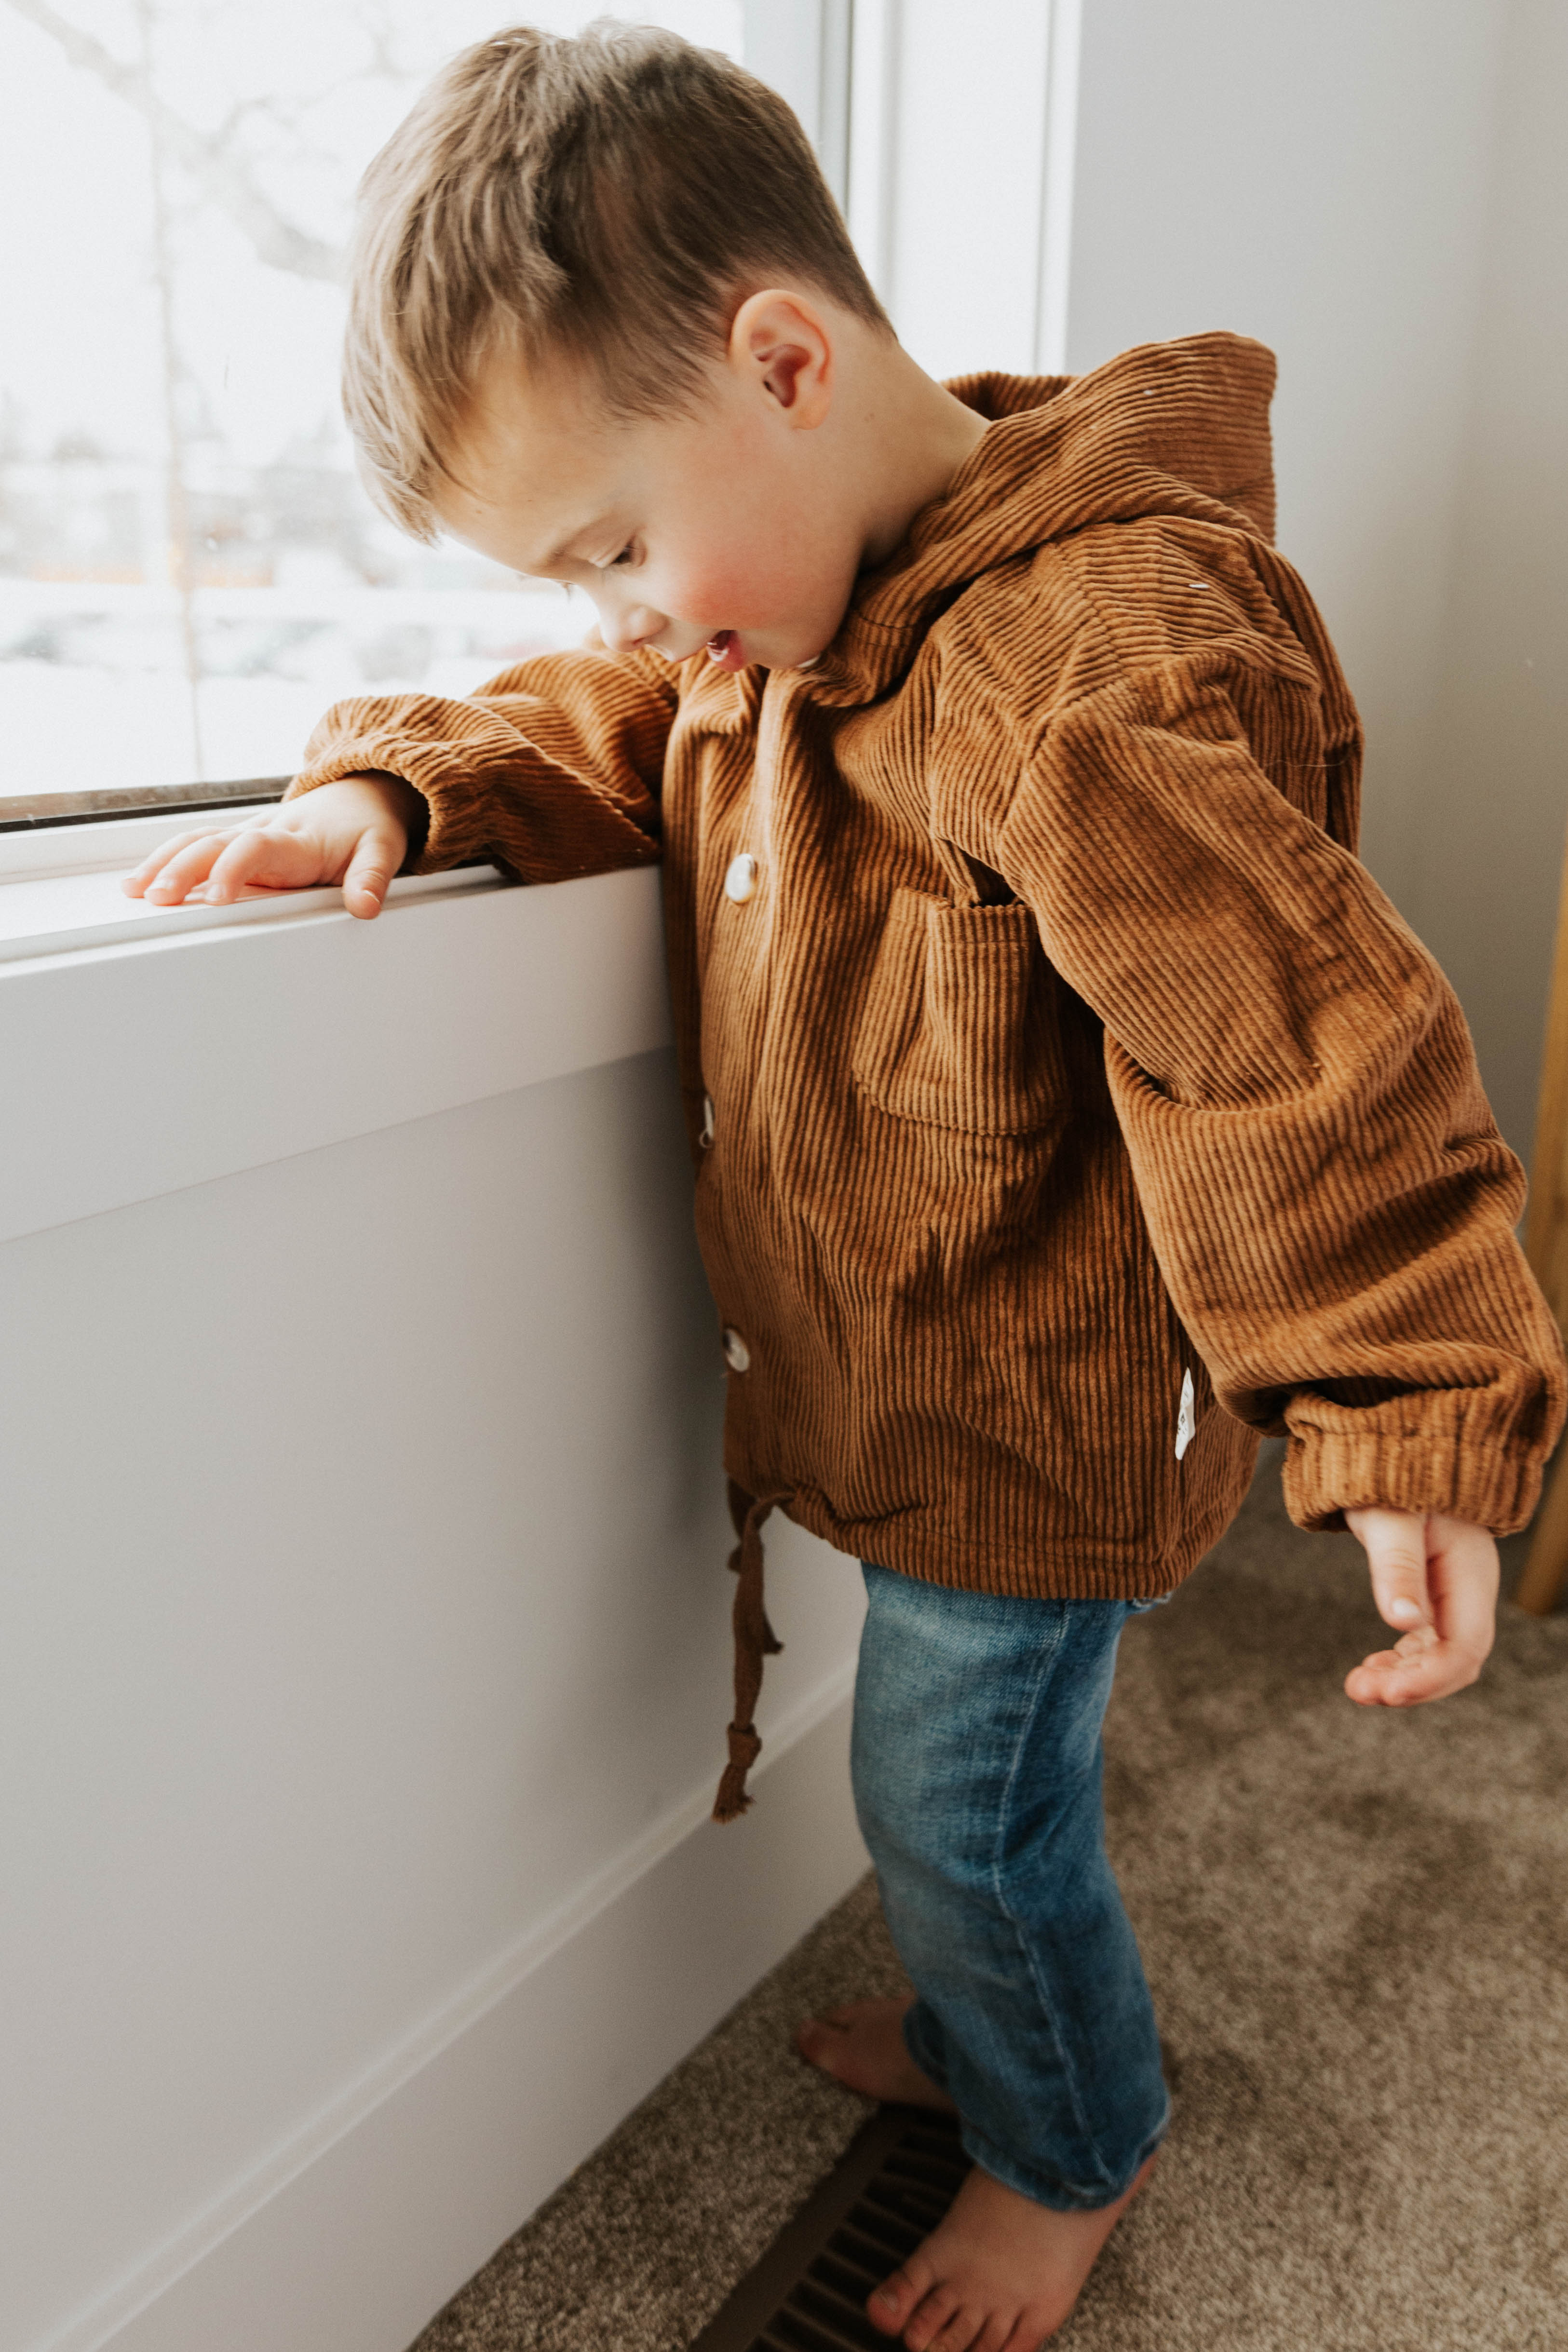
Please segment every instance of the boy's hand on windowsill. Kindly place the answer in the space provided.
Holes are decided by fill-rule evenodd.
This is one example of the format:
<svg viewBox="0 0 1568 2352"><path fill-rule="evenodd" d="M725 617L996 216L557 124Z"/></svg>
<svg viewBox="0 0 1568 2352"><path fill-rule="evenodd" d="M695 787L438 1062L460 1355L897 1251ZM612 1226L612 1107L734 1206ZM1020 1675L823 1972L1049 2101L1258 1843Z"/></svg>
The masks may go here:
<svg viewBox="0 0 1568 2352"><path fill-rule="evenodd" d="M164 908L192 900L217 906L258 893L303 888L341 882L348 912L365 919L379 914L389 881L404 863L412 825L424 811L423 798L413 787L389 773L352 777L321 787L233 827L184 833L161 845L121 881L125 894Z"/></svg>
<svg viewBox="0 0 1568 2352"><path fill-rule="evenodd" d="M1408 1706L1449 1695L1475 1682L1493 1644L1500 1571L1496 1541L1487 1529L1457 1518L1370 1507L1346 1510L1345 1522L1367 1551L1374 1600L1384 1621L1401 1631L1394 1647L1372 1654L1346 1676L1344 1689L1352 1701L1364 1706Z"/></svg>

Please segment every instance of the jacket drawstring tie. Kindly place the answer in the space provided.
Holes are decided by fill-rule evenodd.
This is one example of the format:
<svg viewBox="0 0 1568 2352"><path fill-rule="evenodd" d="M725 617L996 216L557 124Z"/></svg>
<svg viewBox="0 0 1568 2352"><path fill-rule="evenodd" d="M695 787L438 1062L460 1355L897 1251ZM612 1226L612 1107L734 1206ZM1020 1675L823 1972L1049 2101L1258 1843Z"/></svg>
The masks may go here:
<svg viewBox="0 0 1568 2352"><path fill-rule="evenodd" d="M732 1611L734 1654L734 1718L728 1727L729 1762L721 1777L711 1818L721 1824L739 1818L753 1801L744 1784L763 1744L753 1727L753 1715L763 1679L764 1656L779 1653L784 1646L774 1634L767 1618L763 1599L763 1549L760 1528L782 1496L753 1497L731 1479L727 1481L730 1513L739 1539L727 1563L738 1579Z"/></svg>

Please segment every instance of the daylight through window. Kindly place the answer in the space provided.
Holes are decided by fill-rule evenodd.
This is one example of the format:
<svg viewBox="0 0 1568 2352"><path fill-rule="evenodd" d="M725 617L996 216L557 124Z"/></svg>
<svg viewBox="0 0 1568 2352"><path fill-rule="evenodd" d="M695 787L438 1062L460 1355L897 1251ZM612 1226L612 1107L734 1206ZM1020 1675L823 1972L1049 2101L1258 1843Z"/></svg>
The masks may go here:
<svg viewBox="0 0 1568 2352"><path fill-rule="evenodd" d="M358 483L339 406L340 266L358 175L445 57L513 20L572 31L595 15L656 22L739 56L742 0L619 8L473 0L0 0L0 79L6 121L0 171L7 230L0 255L0 675L10 759L6 794L115 792L291 772L314 719L338 695L405 688L465 694L516 656L581 637L592 611L557 588L528 586L454 544L422 549L379 518Z"/></svg>

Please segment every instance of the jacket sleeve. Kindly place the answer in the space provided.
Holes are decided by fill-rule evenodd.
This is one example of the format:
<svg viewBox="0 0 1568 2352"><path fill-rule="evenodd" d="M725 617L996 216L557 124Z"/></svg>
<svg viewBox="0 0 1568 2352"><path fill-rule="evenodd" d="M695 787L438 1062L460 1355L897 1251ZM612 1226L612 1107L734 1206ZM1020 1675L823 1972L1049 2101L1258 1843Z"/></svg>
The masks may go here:
<svg viewBox="0 0 1568 2352"><path fill-rule="evenodd" d="M412 844L405 871L430 873L478 858L494 858L529 882L545 882L658 860L659 826L658 793L664 754L677 703L676 673L655 655L615 656L593 646L524 661L459 700L416 694L356 698L334 705L314 730L287 799L356 772L390 772L416 787L427 803L430 820L423 842Z"/></svg>
<svg viewBox="0 0 1568 2352"><path fill-rule="evenodd" d="M1106 1076L1161 1272L1226 1410L1266 1433L1289 1435L1283 1492L1292 1520L1307 1530L1342 1528L1344 1508L1365 1505L1449 1514L1507 1534L1527 1523L1568 1402L1568 1372L1557 1328L1515 1237L1526 1180L1491 1117L1462 1010L1444 973L1357 858L1292 803L1289 756L1260 765L1238 713L1302 691L1213 648L1205 656L1154 664L1053 716L1018 789L998 846L1003 873L1034 909L1047 956L1103 1021ZM1268 731L1273 751L1312 749L1311 718L1289 711Z"/></svg>

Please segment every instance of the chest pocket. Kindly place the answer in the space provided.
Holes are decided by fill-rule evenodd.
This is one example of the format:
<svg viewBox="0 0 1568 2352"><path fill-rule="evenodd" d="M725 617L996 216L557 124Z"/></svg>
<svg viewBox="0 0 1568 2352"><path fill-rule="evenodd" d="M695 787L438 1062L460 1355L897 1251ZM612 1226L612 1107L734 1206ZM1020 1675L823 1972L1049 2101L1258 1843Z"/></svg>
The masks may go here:
<svg viewBox="0 0 1568 2352"><path fill-rule="evenodd" d="M1068 1098L1055 977L1038 944L1033 919L1024 903L963 908L909 887L895 892L873 968L850 1062L855 1085L871 1102L899 1118L973 1133L1022 1133L1042 1127L1065 1111Z"/></svg>

